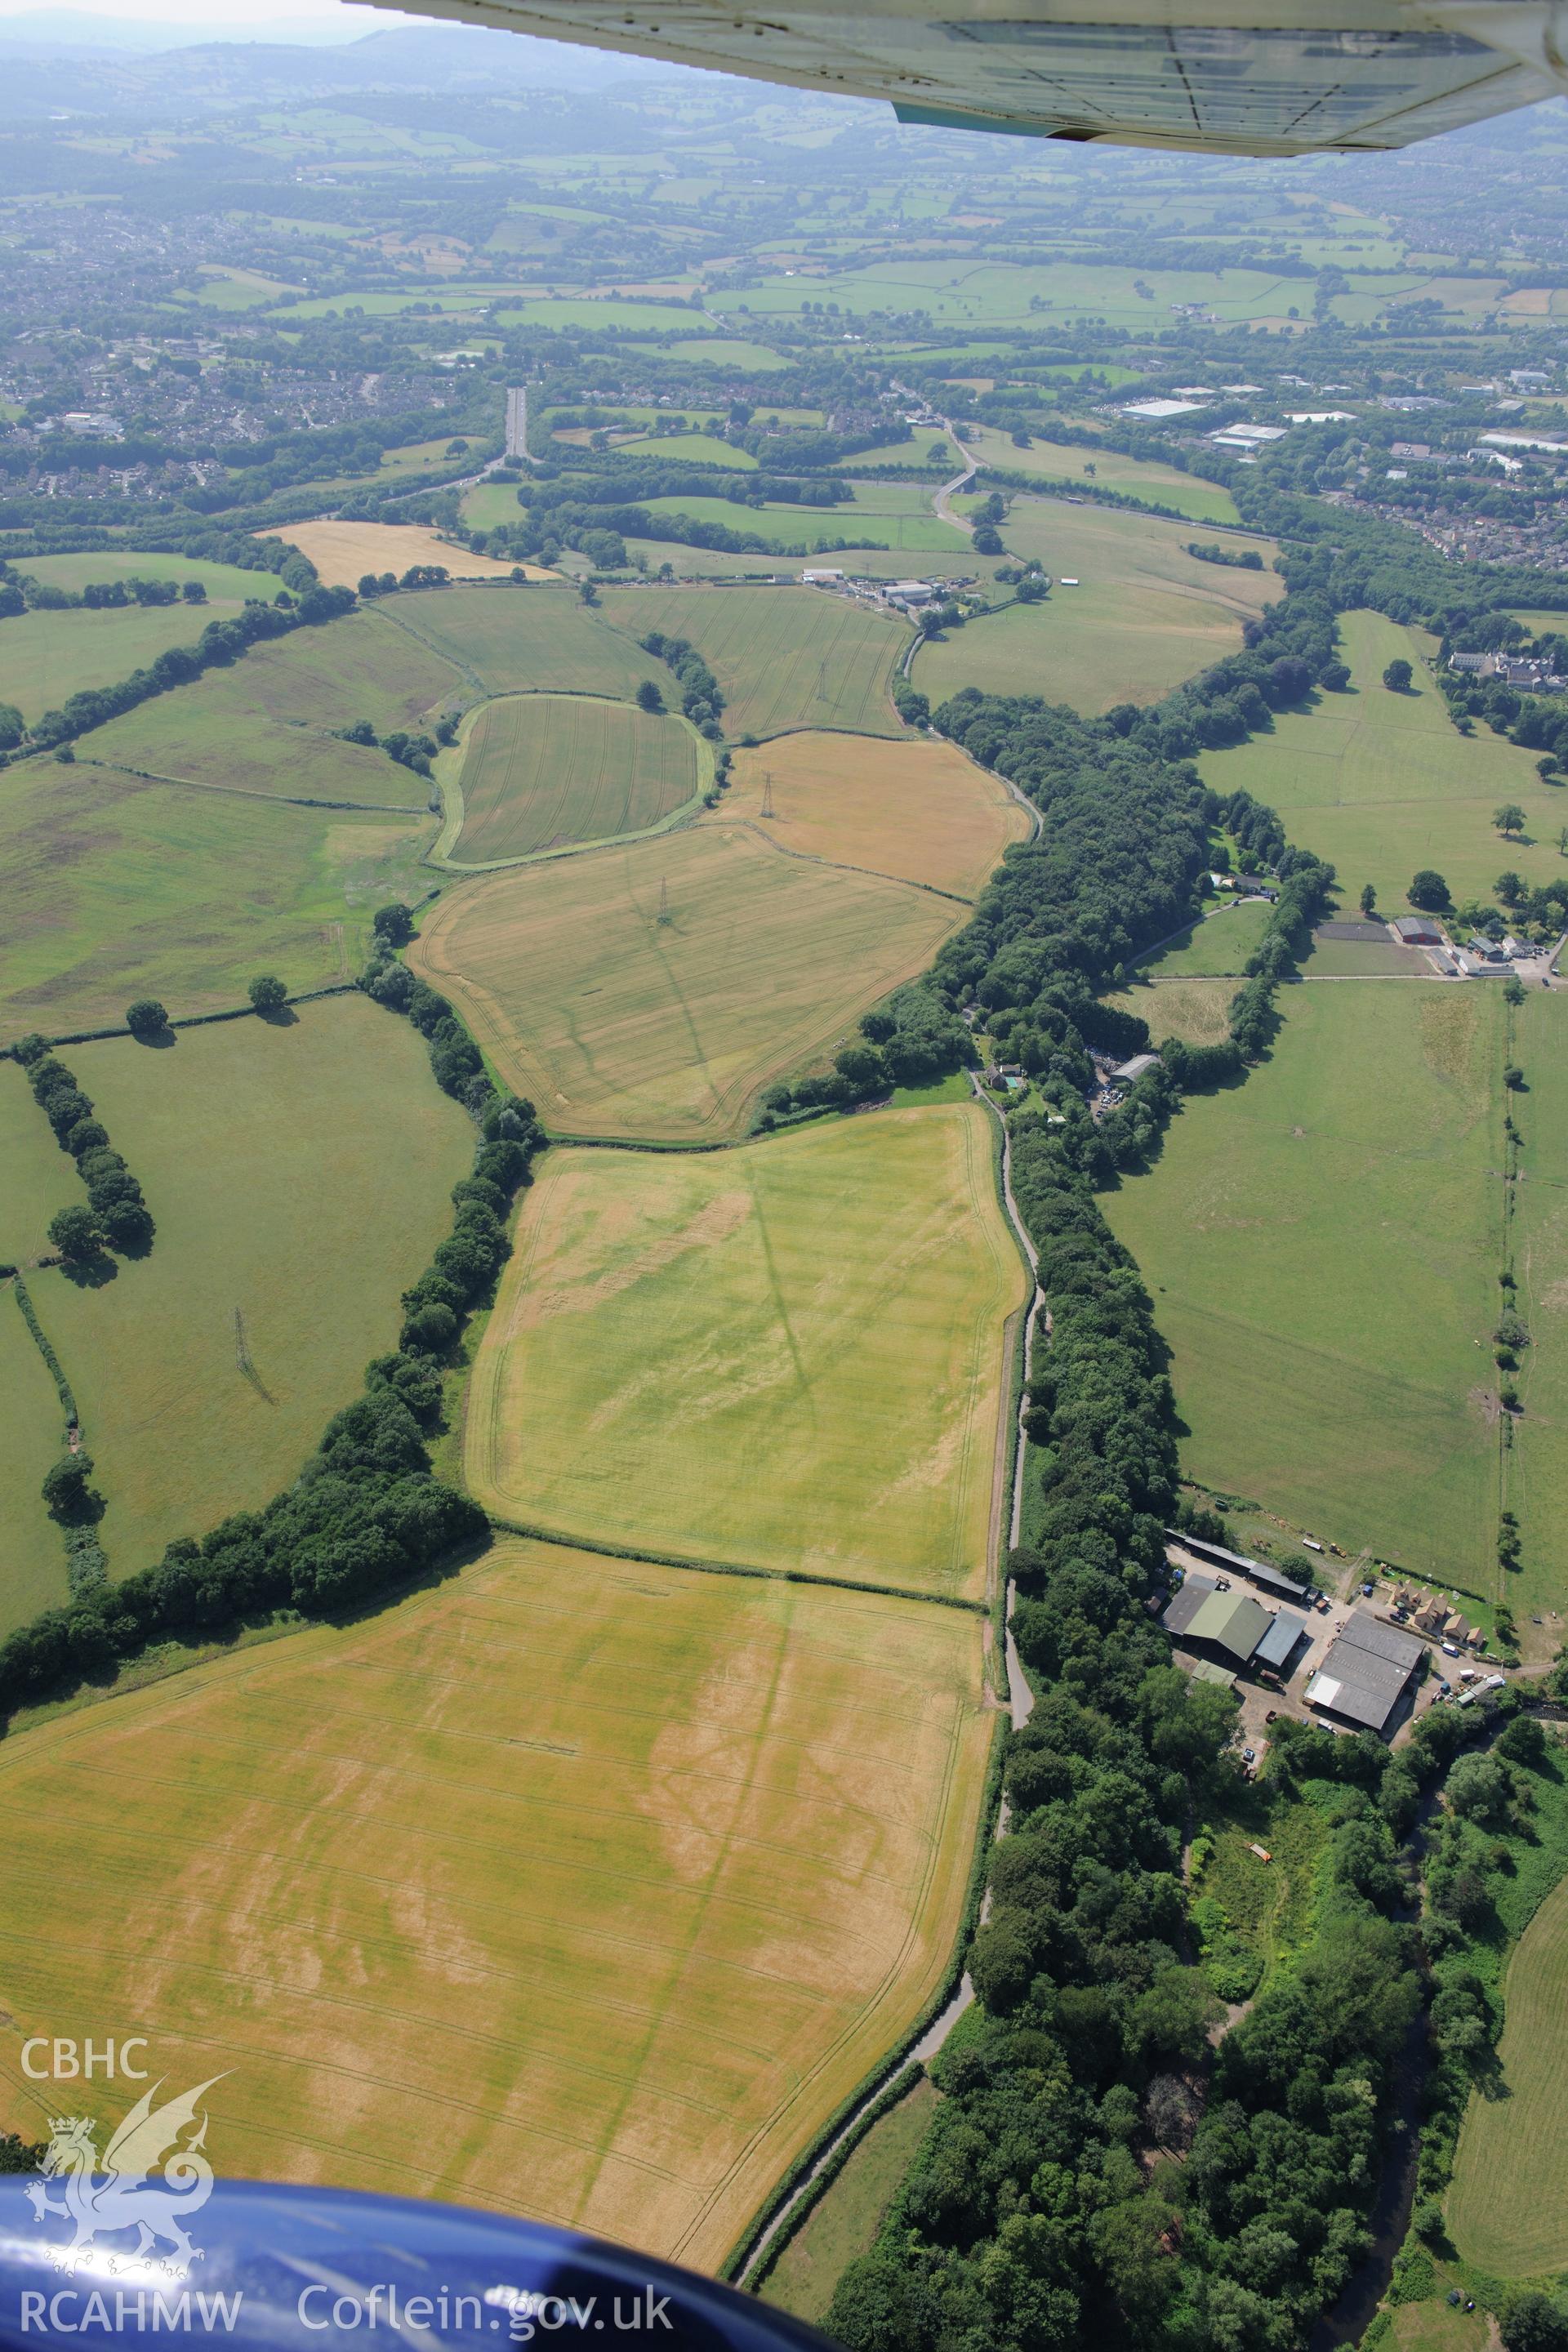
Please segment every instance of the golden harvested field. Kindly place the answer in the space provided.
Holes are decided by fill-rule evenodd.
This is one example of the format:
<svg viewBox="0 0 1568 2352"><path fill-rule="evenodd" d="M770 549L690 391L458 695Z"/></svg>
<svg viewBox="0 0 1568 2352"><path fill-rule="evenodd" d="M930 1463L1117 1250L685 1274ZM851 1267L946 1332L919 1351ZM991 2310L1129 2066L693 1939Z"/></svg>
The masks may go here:
<svg viewBox="0 0 1568 2352"><path fill-rule="evenodd" d="M552 1150L525 1201L514 1250L477 1359L467 1407L463 1460L469 1489L498 1517L544 1531L693 1559L828 1574L975 1600L984 1591L1004 1373L1003 1325L1023 1297L1022 1265L997 1202L989 1115L971 1102L884 1111L797 1130L712 1156Z"/></svg>
<svg viewBox="0 0 1568 2352"><path fill-rule="evenodd" d="M400 576L413 565L443 565L453 578L509 578L514 566L444 541L422 526L324 520L279 527L260 536L280 538L299 549L315 567L323 584L356 587L363 575L390 571ZM524 566L531 578L549 581L559 576L533 566Z"/></svg>
<svg viewBox="0 0 1568 2352"><path fill-rule="evenodd" d="M479 707L466 738L461 768L462 823L453 856L468 866L523 857L552 848L647 830L695 799L700 784L711 781L711 766L693 729L675 716L651 714L622 702L566 695L504 697Z"/></svg>
<svg viewBox="0 0 1568 2352"><path fill-rule="evenodd" d="M547 691L599 694L630 701L641 682L651 678L663 688L672 684L668 670L578 600L545 591L460 587L399 596L378 607L379 614L461 669L474 690L483 693Z"/></svg>
<svg viewBox="0 0 1568 2352"><path fill-rule="evenodd" d="M180 2084L226 2073L211 2095L208 2150L221 2175L320 2181L519 2211L715 2268L792 2159L938 1989L960 1917L990 1742L976 1622L963 1613L858 1593L691 1573L508 1541L456 1577L348 1628L320 1627L10 1737L0 1754L7 1866L0 1884L0 2070L6 2126L37 2137L50 2088L24 2080L19 2048L28 2033L144 2032L152 2066ZM68 1970L39 1921L65 1913L72 1923ZM157 1792L154 1838L127 1788ZM119 2114L112 2089L94 2084L83 2098Z"/></svg>
<svg viewBox="0 0 1568 2352"><path fill-rule="evenodd" d="M966 910L923 889L781 855L747 825L716 824L465 883L442 894L407 952L413 969L456 1001L506 1080L532 1098L554 1132L609 1139L718 1142L743 1133L758 1091L816 1052L836 1044L870 1005L923 970Z"/></svg>
<svg viewBox="0 0 1568 2352"><path fill-rule="evenodd" d="M718 813L706 824L745 819L786 851L918 883L971 898L985 886L1010 844L1029 837L1029 814L997 779L948 743L917 737L892 744L824 733L799 733L734 755L733 781ZM773 814L762 814L764 793L770 793Z"/></svg>
<svg viewBox="0 0 1568 2352"><path fill-rule="evenodd" d="M450 1226L449 1188L471 1165L472 1125L433 1082L423 1045L409 1024L354 993L301 1006L290 1024L245 1020L185 1030L162 1050L121 1038L67 1048L72 1067L141 1183L158 1230L149 1255L119 1263L114 1278L95 1288L53 1269L29 1276L28 1288L73 1387L108 1509L100 1531L113 1576L151 1565L173 1538L203 1534L231 1510L257 1507L294 1478L331 1414L358 1396L365 1361L396 1343L400 1291L418 1275ZM243 1315L255 1381L237 1369L235 1308Z"/></svg>
<svg viewBox="0 0 1568 2352"><path fill-rule="evenodd" d="M700 588L607 591L605 608L617 626L637 640L652 631L688 639L710 665L726 699L725 729L731 737L749 732L766 737L796 727L838 728L884 736L905 735L889 698L892 671L910 640L907 624L814 587L758 587L740 592ZM860 568L860 556L816 560Z"/></svg>

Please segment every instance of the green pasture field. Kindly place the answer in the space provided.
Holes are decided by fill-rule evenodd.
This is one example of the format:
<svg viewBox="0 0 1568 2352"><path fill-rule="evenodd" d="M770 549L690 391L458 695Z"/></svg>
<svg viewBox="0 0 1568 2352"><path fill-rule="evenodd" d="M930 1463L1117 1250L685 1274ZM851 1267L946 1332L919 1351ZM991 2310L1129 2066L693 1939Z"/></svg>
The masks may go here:
<svg viewBox="0 0 1568 2352"><path fill-rule="evenodd" d="M645 831L691 802L712 772L700 738L684 719L601 698L546 694L503 698L482 705L469 722L461 761L462 826L451 856L468 866L528 856L542 850Z"/></svg>
<svg viewBox="0 0 1568 2352"><path fill-rule="evenodd" d="M325 496L344 495L372 487L382 490L395 486L400 478L434 474L446 470L449 476L458 475L475 462L471 457L448 457L447 453L452 436L448 433L423 442L389 448L382 453L379 466L369 470L312 478L311 488Z"/></svg>
<svg viewBox="0 0 1568 2352"><path fill-rule="evenodd" d="M84 1197L73 1160L57 1145L52 1129L36 1104L19 1065L7 1061L0 1064L0 1264L27 1267L50 1250L46 1228L58 1210L79 1202Z"/></svg>
<svg viewBox="0 0 1568 2352"><path fill-rule="evenodd" d="M781 550L795 546L811 551L819 541L867 539L884 548L911 552L964 554L969 551L966 534L933 515L921 492L913 501L894 503L906 486L860 483L853 504L829 509L769 502L760 509L737 506L728 500L672 496L640 501L649 515L685 517L760 537ZM676 542L668 552L679 565L683 551Z"/></svg>
<svg viewBox="0 0 1568 2352"><path fill-rule="evenodd" d="M936 704L969 683L994 693L1037 694L1091 716L1123 701L1148 702L1240 646L1242 624L1280 591L1277 578L1201 563L1185 552L1191 527L1110 509L1018 497L1002 530L1011 554L1039 557L1058 584L1063 576L1079 580L1076 587L1055 586L1042 604L1014 604L920 647L912 680Z"/></svg>
<svg viewBox="0 0 1568 2352"><path fill-rule="evenodd" d="M241 310L267 307L287 293L299 290L287 283L247 269L215 268L200 271L200 283L195 288L176 289L170 299L176 303L226 310Z"/></svg>
<svg viewBox="0 0 1568 2352"><path fill-rule="evenodd" d="M792 359L751 340L716 335L710 340L682 340L665 345L663 355L673 360L712 363L716 368L760 373L790 370L795 363Z"/></svg>
<svg viewBox="0 0 1568 2352"><path fill-rule="evenodd" d="M904 732L889 698L893 667L910 639L906 625L820 591L804 588L756 589L731 595L710 590L645 589L605 592L605 615L628 635L639 637L655 630L690 641L713 669L727 701L723 719L727 734L767 737L793 728L822 728L891 735Z"/></svg>
<svg viewBox="0 0 1568 2352"><path fill-rule="evenodd" d="M675 683L667 668L576 598L549 587L467 586L400 596L380 608L381 615L458 669L472 691L493 694L552 690L631 699L640 683L651 677L663 688Z"/></svg>
<svg viewBox="0 0 1568 2352"><path fill-rule="evenodd" d="M515 1247L477 1357L466 1408L464 1465L469 1488L500 1518L545 1532L692 1559L808 1571L976 1600L984 1589L1004 1370L1003 1325L1023 1297L1021 1262L998 1206L988 1114L963 1103L812 1125L725 1153L642 1155L566 1149L550 1152L524 1204Z"/></svg>
<svg viewBox="0 0 1568 2352"><path fill-rule="evenodd" d="M147 666L167 647L193 645L212 619L230 616L240 608L231 601L219 605L30 611L0 623L0 702L15 704L29 725L78 692L110 685Z"/></svg>
<svg viewBox="0 0 1568 2352"><path fill-rule="evenodd" d="M524 517L517 499L515 485L486 481L463 492L460 509L464 524L470 529L492 530L520 524Z"/></svg>
<svg viewBox="0 0 1568 2352"><path fill-rule="evenodd" d="M995 427L972 426L965 440L969 453L992 467L1063 480L1092 479L1095 486L1178 509L1196 521L1234 524L1240 520L1233 499L1226 489L1170 466L1134 459L1109 448L1085 448L1033 436L1029 448L1015 447L1010 435Z"/></svg>
<svg viewBox="0 0 1568 2352"><path fill-rule="evenodd" d="M835 301L854 315L922 308L944 329L973 321L976 327L1036 326L1054 316L1090 317L1150 329L1167 323L1171 302L1203 302L1226 322L1283 321L1289 307L1300 307L1308 285L1259 269L1230 268L1218 273L1108 268L1068 261L1044 265L980 264L965 258L882 262L823 277L777 278L710 298L715 312L732 316L743 300L757 318L799 313L805 300ZM1134 280L1149 284L1152 299L1137 295Z"/></svg>
<svg viewBox="0 0 1568 2352"><path fill-rule="evenodd" d="M647 435L619 442L619 447L637 457L743 471L758 471L760 462L755 457L720 437L700 433L677 436Z"/></svg>
<svg viewBox="0 0 1568 2352"><path fill-rule="evenodd" d="M208 2151L225 2178L311 2180L523 2213L714 2271L784 2171L940 1989L962 1916L994 1720L983 1703L979 1629L966 1613L862 1593L687 1572L506 1540L463 1570L347 1624L317 1626L9 1736L0 1752L0 1798L10 1829L0 1919L8 1957L0 2123L37 2138L50 2094L21 2072L20 2043L36 2030L82 2035L107 2016L132 2018L182 2083L227 2072L208 2095ZM37 1922L68 1899L76 1923L68 1973ZM125 1790L158 1787L163 1834L151 1841ZM124 2112L118 2086L91 2085L85 2100Z"/></svg>
<svg viewBox="0 0 1568 2352"><path fill-rule="evenodd" d="M120 1021L132 998L153 993L179 1016L243 1003L247 981L258 971L275 971L294 990L351 979L363 962L374 909L390 898L422 896L416 861L432 826L424 815L368 816L293 807L263 797L145 782L80 761L72 768L33 760L0 775L0 877L7 915L0 932L0 1038L37 1029L50 1034Z"/></svg>
<svg viewBox="0 0 1568 2352"><path fill-rule="evenodd" d="M1561 1641L1563 1627L1547 1612L1568 1616L1568 1562L1563 1559L1563 1531L1568 1521L1568 1196L1562 1181L1568 1160L1568 996L1533 990L1513 1017L1513 1056L1525 1069L1529 1091L1516 1098L1514 1115L1524 1139L1510 1236L1518 1310L1532 1336L1516 1377L1524 1410L1504 1465L1509 1503L1521 1519L1522 1572L1508 1580L1523 1636L1544 1655ZM1539 1633L1525 1620L1535 1612L1547 1618Z"/></svg>
<svg viewBox="0 0 1568 2352"><path fill-rule="evenodd" d="M869 2130L779 2258L760 2289L763 2300L818 2326L823 2323L839 2277L849 2263L870 2251L886 2210L915 2158L939 2097L929 2079L923 2079Z"/></svg>
<svg viewBox="0 0 1568 2352"><path fill-rule="evenodd" d="M1147 1021L1155 1047L1173 1036L1193 1045L1220 1045L1229 1036L1229 1011L1238 986L1234 977L1186 977L1172 979L1158 976L1148 985L1134 984L1107 992L1106 1001Z"/></svg>
<svg viewBox="0 0 1568 2352"><path fill-rule="evenodd" d="M138 577L152 581L201 581L212 600L274 602L283 584L271 571L153 551L122 552L117 550L26 558L16 562L16 570L47 584L75 593L90 584Z"/></svg>
<svg viewBox="0 0 1568 2352"><path fill-rule="evenodd" d="M0 1282L0 1407L5 1416L5 1444L0 1450L0 1504L6 1536L0 1555L0 1639L44 1611L63 1605L69 1595L62 1530L48 1516L40 1489L46 1473L66 1450L66 1419L52 1376L25 1321L12 1281ZM31 1276L28 1292L47 1287L47 1277ZM58 1352L58 1339L46 1323L45 1330Z"/></svg>
<svg viewBox="0 0 1568 2352"><path fill-rule="evenodd" d="M1240 1087L1187 1101L1152 1173L1127 1181L1105 1203L1107 1216L1150 1282L1160 1328L1169 1341L1187 1473L1211 1487L1242 1492L1353 1554L1365 1547L1393 1564L1492 1592L1497 1512L1496 1372L1490 1351L1501 1227L1503 1002L1485 986L1347 982L1284 991L1284 1026L1269 1058Z"/></svg>
<svg viewBox="0 0 1568 2352"><path fill-rule="evenodd" d="M1425 955L1415 949L1404 947L1393 940L1367 942L1322 938L1320 933L1314 941L1305 976L1310 980L1356 978L1383 978L1429 979L1433 973Z"/></svg>
<svg viewBox="0 0 1568 2352"><path fill-rule="evenodd" d="M576 327L604 331L620 329L642 337L683 334L689 339L700 322L689 307L607 298L559 298L539 297L498 306L492 315L495 325L505 328L531 325L565 329Z"/></svg>
<svg viewBox="0 0 1568 2352"><path fill-rule="evenodd" d="M250 1019L182 1031L162 1051L124 1039L71 1047L69 1062L142 1185L158 1233L145 1259L118 1261L115 1279L99 1286L54 1269L28 1277L39 1315L69 1372L107 1510L100 1533L115 1577L152 1565L174 1537L202 1534L233 1510L257 1507L294 1478L331 1413L356 1397L366 1360L396 1344L399 1297L450 1228L449 1188L470 1166L472 1123L435 1085L423 1042L407 1024L356 994L304 1005L283 1024ZM235 1310L241 1312L255 1377L237 1370Z"/></svg>
<svg viewBox="0 0 1568 2352"><path fill-rule="evenodd" d="M1527 1832L1506 1835L1513 1867L1499 1880L1492 1929L1472 1949L1478 1974L1505 1999L1504 2026L1498 2050L1499 2081L1474 2091L1461 2130L1447 2207L1447 2233L1462 2259L1491 2279L1546 2281L1568 2268L1568 2221L1560 2189L1568 2156L1568 1777L1562 1741L1554 1738L1543 1769L1521 1771L1532 1801Z"/></svg>
<svg viewBox="0 0 1568 2352"><path fill-rule="evenodd" d="M1255 900L1223 906L1158 953L1139 962L1140 973L1159 980L1194 976L1238 974L1259 942L1274 910L1266 901Z"/></svg>
<svg viewBox="0 0 1568 2352"><path fill-rule="evenodd" d="M408 960L431 984L455 999L500 1073L533 1101L553 1132L589 1138L696 1142L731 1139L743 1133L761 1089L839 1041L863 1011L921 971L968 908L908 884L786 856L748 826L714 824L482 877L447 889L425 920Z"/></svg>
<svg viewBox="0 0 1568 2352"><path fill-rule="evenodd" d="M1568 610L1551 610L1510 608L1510 616L1523 625L1532 635L1555 634L1568 634Z"/></svg>
<svg viewBox="0 0 1568 2352"><path fill-rule="evenodd" d="M1350 898L1370 881L1384 911L1403 909L1413 874L1429 866L1443 874L1456 902L1490 897L1496 877L1508 868L1538 884L1563 871L1555 837L1568 819L1568 793L1540 782L1533 754L1496 737L1480 722L1469 739L1454 727L1438 687L1422 666L1432 641L1374 613L1341 614L1342 654L1352 671L1349 690L1320 696L1311 709L1277 715L1272 730L1232 751L1202 755L1204 779L1220 793L1244 787L1278 810L1289 840L1332 862ZM1506 842L1492 824L1493 812L1506 801L1527 811L1524 838ZM1415 669L1412 690L1397 695L1382 686L1382 670L1393 657L1409 658Z"/></svg>

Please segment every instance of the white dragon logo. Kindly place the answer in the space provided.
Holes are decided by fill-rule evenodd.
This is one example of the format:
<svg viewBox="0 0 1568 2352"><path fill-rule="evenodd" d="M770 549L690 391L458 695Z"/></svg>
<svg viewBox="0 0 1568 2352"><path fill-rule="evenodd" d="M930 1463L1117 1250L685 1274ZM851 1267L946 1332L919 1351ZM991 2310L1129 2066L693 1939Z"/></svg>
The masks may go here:
<svg viewBox="0 0 1568 2352"><path fill-rule="evenodd" d="M28 2183L26 2193L40 2223L49 2215L73 2224L75 2235L58 2252L60 2267L70 2269L97 2239L135 2229L138 2245L127 2260L144 2258L160 2241L172 2247L179 2275L201 2254L187 2236L184 2221L206 2204L215 2177L204 2149L207 2123L204 2113L193 2137L181 2147L178 2136L196 2120L199 2103L221 2074L154 2109L153 2102L163 2084L154 2083L113 2132L99 2166L94 2121L83 2116L51 2118L51 2136L42 2161L42 2179ZM62 2181L63 2199L53 2199L47 2184L51 2178ZM148 2178L161 2162L162 2180Z"/></svg>

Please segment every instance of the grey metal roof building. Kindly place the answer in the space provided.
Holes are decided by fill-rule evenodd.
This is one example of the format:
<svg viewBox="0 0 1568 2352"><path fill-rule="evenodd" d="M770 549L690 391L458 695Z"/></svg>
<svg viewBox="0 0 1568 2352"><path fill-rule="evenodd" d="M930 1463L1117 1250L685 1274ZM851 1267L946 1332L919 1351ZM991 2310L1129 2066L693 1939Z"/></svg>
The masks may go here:
<svg viewBox="0 0 1568 2352"><path fill-rule="evenodd" d="M1382 1734L1402 1699L1426 1652L1425 1643L1359 1609L1352 1613L1331 1646L1305 1694L1308 1704L1328 1714Z"/></svg>
<svg viewBox="0 0 1568 2352"><path fill-rule="evenodd" d="M1279 1675L1287 1675L1295 1654L1308 1633L1307 1622L1281 1610L1273 1615L1253 1654L1253 1664L1266 1666Z"/></svg>

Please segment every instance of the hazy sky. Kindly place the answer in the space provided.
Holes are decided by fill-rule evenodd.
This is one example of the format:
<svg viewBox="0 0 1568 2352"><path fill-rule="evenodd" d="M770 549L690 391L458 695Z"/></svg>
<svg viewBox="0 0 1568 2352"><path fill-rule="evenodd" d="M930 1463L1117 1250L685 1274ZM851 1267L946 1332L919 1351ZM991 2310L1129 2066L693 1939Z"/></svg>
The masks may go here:
<svg viewBox="0 0 1568 2352"><path fill-rule="evenodd" d="M341 29L345 37L354 37L386 27L398 20L384 9L348 4L348 0L67 0L74 13L162 24L189 25L209 32L224 17L249 27L274 26L283 35L291 27L308 24L313 29ZM44 0L0 0L0 16L39 15ZM413 18L422 14L416 5L405 13Z"/></svg>

